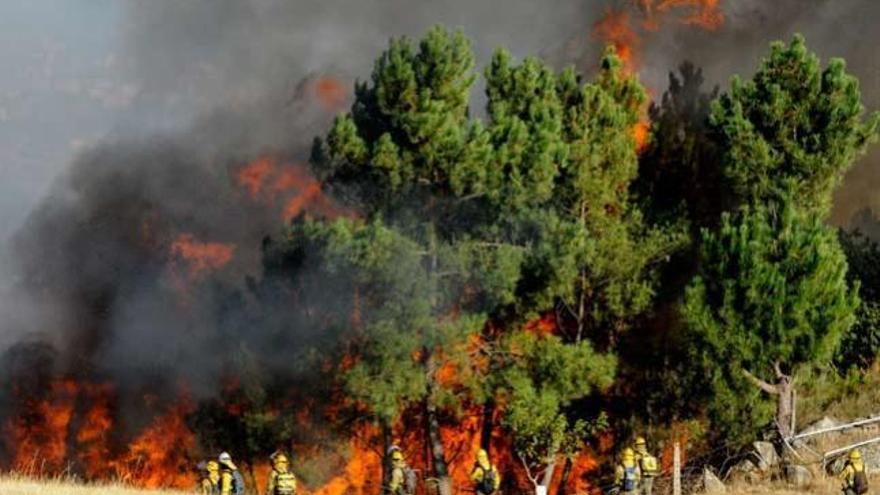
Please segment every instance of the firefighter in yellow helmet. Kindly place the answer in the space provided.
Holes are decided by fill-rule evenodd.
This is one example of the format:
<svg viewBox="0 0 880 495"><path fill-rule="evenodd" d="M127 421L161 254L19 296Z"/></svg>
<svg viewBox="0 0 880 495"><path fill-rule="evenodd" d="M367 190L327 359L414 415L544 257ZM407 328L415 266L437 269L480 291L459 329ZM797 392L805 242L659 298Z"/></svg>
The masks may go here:
<svg viewBox="0 0 880 495"><path fill-rule="evenodd" d="M659 467L657 458L650 454L647 449L646 440L642 437L637 437L635 444L635 457L640 473L640 493L643 495L652 495L653 485L654 478L659 475Z"/></svg>
<svg viewBox="0 0 880 495"><path fill-rule="evenodd" d="M220 495L220 468L218 462L212 459L204 463L200 464L200 473L202 477L199 488L201 495Z"/></svg>
<svg viewBox="0 0 880 495"><path fill-rule="evenodd" d="M218 458L218 463L220 467L220 491L221 495L243 495L245 490L243 478L232 460L231 456L226 452L222 452Z"/></svg>
<svg viewBox="0 0 880 495"><path fill-rule="evenodd" d="M621 494L628 495L637 495L641 476L639 467L636 461L634 451L630 448L625 448L622 454L621 462L617 467L615 471L615 484Z"/></svg>
<svg viewBox="0 0 880 495"><path fill-rule="evenodd" d="M850 451L848 460L839 476L842 482L842 490L845 495L863 495L868 493L868 478L865 470L865 466L860 453L857 449Z"/></svg>
<svg viewBox="0 0 880 495"><path fill-rule="evenodd" d="M290 469L288 456L281 452L275 452L270 457L272 465L272 470L269 476L266 491L266 495L295 495L297 490L297 481L295 476Z"/></svg>
<svg viewBox="0 0 880 495"><path fill-rule="evenodd" d="M400 448L396 446L392 446L389 450L390 454L390 478L387 487L387 491L388 495L412 495L415 488L415 483L414 472L407 464Z"/></svg>
<svg viewBox="0 0 880 495"><path fill-rule="evenodd" d="M491 463L488 454L486 450L480 449L477 454L476 464L471 474L471 479L475 484L475 492L479 495L493 495L498 491L501 481L497 468Z"/></svg>

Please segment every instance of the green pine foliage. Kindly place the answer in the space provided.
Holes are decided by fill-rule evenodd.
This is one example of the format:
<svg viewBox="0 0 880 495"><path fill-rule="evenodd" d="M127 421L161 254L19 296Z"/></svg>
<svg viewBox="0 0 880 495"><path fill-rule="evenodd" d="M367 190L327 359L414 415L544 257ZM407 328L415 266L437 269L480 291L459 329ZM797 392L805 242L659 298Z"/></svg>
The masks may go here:
<svg viewBox="0 0 880 495"><path fill-rule="evenodd" d="M732 441L747 440L747 436L768 423L772 406L746 378L745 371L771 383L775 383L774 362L790 372L805 364L830 361L841 338L854 321L853 313L858 305L856 290L848 286L846 279L847 264L835 235L814 216L797 210L789 201L778 212L765 207L746 208L736 215L724 215L719 232L704 232L702 248L703 267L687 289L683 311L692 333L691 352L699 373L706 377L715 396L709 406L719 434Z"/></svg>
<svg viewBox="0 0 880 495"><path fill-rule="evenodd" d="M734 77L730 90L714 102L710 122L722 150L722 165L740 204L761 203L791 189L797 196L800 207L825 215L830 207L832 190L839 182L843 174L876 136L880 120L880 114L873 114L866 122L857 79L845 71L845 61L832 58L825 68L821 68L818 57L807 49L803 36L797 35L788 46L778 42L771 45L770 55L764 59L754 78L744 82Z"/></svg>
<svg viewBox="0 0 880 495"><path fill-rule="evenodd" d="M698 366L695 372L707 386L708 407L716 435L743 442L769 422L773 402L755 386L759 380L765 389L803 368L829 363L853 323L859 302L857 285L847 281L847 262L834 232L824 222L831 204L831 194L841 177L877 133L879 118L876 114L865 121L856 78L846 73L843 60L833 59L823 70L816 55L807 50L803 38L797 35L789 45L775 43L751 81L733 80L731 90L714 101L708 125L721 155L721 164L734 209L722 215L719 228L702 232L698 273L686 290L683 314L689 329L689 350ZM783 414L789 388L777 388L779 414Z"/></svg>
<svg viewBox="0 0 880 495"><path fill-rule="evenodd" d="M454 421L461 410L487 404L500 409L502 424L533 483L544 484L535 473L553 470L560 458L579 450L589 435L604 424L605 414L581 406L606 393L626 368L626 389L655 375L679 387L675 402L693 401L684 415L708 413L715 439L745 440L770 421L774 405L746 375L771 383L776 363L788 374L830 362L838 349L862 348L876 335L872 306L864 304L858 314L871 331L850 332L859 305L856 278L847 279L847 259L835 234L824 223L834 185L877 132L880 117L864 118L857 82L836 59L823 69L798 36L790 45L775 44L754 77L716 98L700 92L700 71L686 65L653 115L653 140L641 159L633 136L647 98L639 81L625 74L613 50L605 53L594 76L587 81L571 69L557 71L535 58L516 61L504 50L495 53L485 70L486 119L473 118L470 99L478 74L467 38L435 27L422 40L394 39L376 61L369 81L356 83L351 111L339 116L311 151L314 170L334 197L359 214L356 219L295 221L282 241L267 248L265 285L286 284L297 297L306 321L328 329L351 359L341 368L340 387L358 420L370 420L387 432L413 412L423 419L437 479L447 475L437 422ZM680 302L681 334L653 353L622 353L620 342L650 344L643 318L657 308L657 293L665 290L666 305ZM661 287L660 273L670 256L697 253L670 287ZM548 334L530 331L525 322L551 313L559 328ZM333 300L346 302L336 311L308 292L312 287L336 289ZM667 364L621 362L626 355L659 355ZM632 414L624 405L612 413Z"/></svg>

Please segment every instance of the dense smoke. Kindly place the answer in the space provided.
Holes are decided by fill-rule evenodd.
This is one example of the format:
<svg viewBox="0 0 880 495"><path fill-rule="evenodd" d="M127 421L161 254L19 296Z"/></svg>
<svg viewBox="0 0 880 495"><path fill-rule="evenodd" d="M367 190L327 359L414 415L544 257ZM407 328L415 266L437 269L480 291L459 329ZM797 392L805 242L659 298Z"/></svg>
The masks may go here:
<svg viewBox="0 0 880 495"><path fill-rule="evenodd" d="M441 0L416 4L410 0L328 1L233 0L129 1L119 37L123 51L119 70L139 88L133 110L159 119L195 115L193 123L156 135L137 135L99 144L77 156L12 241L9 269L12 286L0 300L0 341L8 370L19 370L22 354L30 355L53 373L96 379L109 378L121 388L133 390L183 379L201 396L216 393L231 353L248 351L279 369L298 347L306 347L314 336L307 324L284 319L284 305L279 303L276 324L261 327L247 311L246 276L260 278L260 244L265 235L278 235L286 219L282 202L255 199L236 177L244 167L266 155L282 163L305 163L312 138L325 130L335 112L343 109L354 79L368 77L370 65L391 36L417 36L433 23L459 27L474 40L478 60L483 63L494 48L505 45L517 56L540 55L558 65L576 63L582 71L590 71L602 44L589 33L609 5L633 11L632 22L641 35L640 75L656 95L664 89L667 72L686 59L704 68L711 84L724 84L732 73L748 75L770 42L800 31L822 56L843 56L862 81L867 106L874 108L880 103L880 68L876 63L872 26L878 6L872 0L841 0L764 2L723 2L724 25L714 32L670 20L660 32L640 27L638 3L601 0L505 1ZM837 198L834 222L841 224L854 212L879 200L870 193L880 182L876 153L853 170ZM181 239L195 244L209 258L206 269L174 247ZM245 302L230 309L227 304L237 290Z"/></svg>

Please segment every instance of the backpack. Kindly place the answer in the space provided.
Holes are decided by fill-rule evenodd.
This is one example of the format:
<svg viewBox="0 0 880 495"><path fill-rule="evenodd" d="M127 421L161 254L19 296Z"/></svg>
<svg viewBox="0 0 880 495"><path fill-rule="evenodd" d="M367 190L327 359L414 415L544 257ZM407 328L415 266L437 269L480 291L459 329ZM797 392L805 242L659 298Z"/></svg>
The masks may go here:
<svg viewBox="0 0 880 495"><path fill-rule="evenodd" d="M290 472L281 472L275 471L274 474L275 478L274 495L294 495L296 492L296 480L294 474Z"/></svg>
<svg viewBox="0 0 880 495"><path fill-rule="evenodd" d="M232 495L244 495L245 487L244 480L242 476L238 470L233 470L231 474L232 474Z"/></svg>
<svg viewBox="0 0 880 495"><path fill-rule="evenodd" d="M403 469L405 489L408 494L414 494L416 490L417 486L417 472L408 466Z"/></svg>
<svg viewBox="0 0 880 495"><path fill-rule="evenodd" d="M868 493L868 480L865 469L855 471L853 481L853 489L857 495L863 495Z"/></svg>
<svg viewBox="0 0 880 495"><path fill-rule="evenodd" d="M495 467L490 465L489 469L484 469L480 467L483 471L483 476L478 485L477 489L480 493L484 494L489 495L495 492L496 472Z"/></svg>
<svg viewBox="0 0 880 495"><path fill-rule="evenodd" d="M643 454L640 459L640 466L643 476L647 476L650 477L658 475L658 463L656 457L649 454Z"/></svg>
<svg viewBox="0 0 880 495"><path fill-rule="evenodd" d="M636 490L636 466L634 465L632 466L624 466L623 487L623 491L628 492Z"/></svg>

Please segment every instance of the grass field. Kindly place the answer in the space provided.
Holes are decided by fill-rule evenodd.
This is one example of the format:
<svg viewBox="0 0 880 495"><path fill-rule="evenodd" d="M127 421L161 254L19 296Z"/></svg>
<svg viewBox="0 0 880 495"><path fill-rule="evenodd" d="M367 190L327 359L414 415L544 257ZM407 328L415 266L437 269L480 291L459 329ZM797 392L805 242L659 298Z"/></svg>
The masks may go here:
<svg viewBox="0 0 880 495"><path fill-rule="evenodd" d="M140 490L111 484L101 485L81 485L58 479L31 479L20 477L0 477L0 494L5 495L180 495L191 492Z"/></svg>

